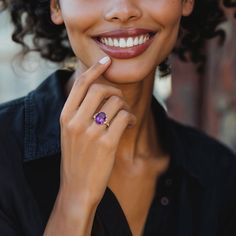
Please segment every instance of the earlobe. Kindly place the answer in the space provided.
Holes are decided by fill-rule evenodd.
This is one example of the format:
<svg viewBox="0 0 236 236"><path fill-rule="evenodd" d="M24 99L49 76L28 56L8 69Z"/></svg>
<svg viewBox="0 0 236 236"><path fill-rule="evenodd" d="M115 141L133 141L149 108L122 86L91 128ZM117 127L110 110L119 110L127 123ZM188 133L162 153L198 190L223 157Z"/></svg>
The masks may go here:
<svg viewBox="0 0 236 236"><path fill-rule="evenodd" d="M182 15L185 16L189 16L192 12L194 7L195 1L196 0L183 0L183 8Z"/></svg>
<svg viewBox="0 0 236 236"><path fill-rule="evenodd" d="M63 24L63 18L61 12L61 11L58 0L51 0L50 5L50 7L51 19L53 23L58 25Z"/></svg>

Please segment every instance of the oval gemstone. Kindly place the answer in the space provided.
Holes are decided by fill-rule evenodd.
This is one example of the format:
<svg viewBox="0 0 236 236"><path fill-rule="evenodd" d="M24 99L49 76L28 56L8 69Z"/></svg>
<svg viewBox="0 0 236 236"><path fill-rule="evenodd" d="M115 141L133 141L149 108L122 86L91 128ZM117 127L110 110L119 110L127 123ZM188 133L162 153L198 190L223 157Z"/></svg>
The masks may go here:
<svg viewBox="0 0 236 236"><path fill-rule="evenodd" d="M106 122L107 117L105 113L106 112L100 112L96 114L95 118L95 122L100 125L103 124L104 124L105 120Z"/></svg>

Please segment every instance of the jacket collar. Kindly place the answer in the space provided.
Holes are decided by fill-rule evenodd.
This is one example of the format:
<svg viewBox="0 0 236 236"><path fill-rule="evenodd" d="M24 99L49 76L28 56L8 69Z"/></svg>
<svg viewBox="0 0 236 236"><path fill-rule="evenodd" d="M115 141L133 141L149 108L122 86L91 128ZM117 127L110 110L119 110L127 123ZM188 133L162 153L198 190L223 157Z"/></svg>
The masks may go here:
<svg viewBox="0 0 236 236"><path fill-rule="evenodd" d="M60 114L66 100L66 97L64 93L64 84L68 81L72 74L72 71L64 70L58 70L47 78L40 86L33 91L28 94L25 99L25 124L24 153L24 161L28 161L57 154L60 153L60 129L59 122Z"/></svg>
<svg viewBox="0 0 236 236"><path fill-rule="evenodd" d="M64 92L65 85L73 73L73 71L65 70L58 70L47 78L41 85L25 97L25 113L24 160L25 162L60 154L61 150L60 145L60 123L59 125L60 114L66 100L66 96ZM180 168L186 170L184 171L196 178L202 183L206 180L204 177L202 181L200 181L201 177L197 174L192 173L189 166L189 160L193 160L197 158L190 157L188 152L186 152L186 144L179 135L179 132L176 132L176 127L181 126L168 117L165 110L157 101L153 96L152 106L157 124L158 124L158 136L161 137L160 143L165 151L171 155L171 166L175 168ZM194 151L191 155L195 155Z"/></svg>

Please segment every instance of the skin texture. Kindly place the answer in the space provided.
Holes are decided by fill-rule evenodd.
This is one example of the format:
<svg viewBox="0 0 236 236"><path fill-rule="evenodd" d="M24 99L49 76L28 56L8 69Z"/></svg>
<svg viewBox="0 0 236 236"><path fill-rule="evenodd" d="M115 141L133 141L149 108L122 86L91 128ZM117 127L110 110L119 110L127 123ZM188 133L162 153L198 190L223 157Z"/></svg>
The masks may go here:
<svg viewBox="0 0 236 236"><path fill-rule="evenodd" d="M159 144L155 129L159 127L154 121L150 105L153 87L154 73L158 64L164 60L173 48L177 38L181 17L191 13L194 4L193 0L187 0L183 2L179 0L99 0L99 5L97 0L61 0L59 9L55 0L51 0L51 18L55 24L65 24L71 45L80 62L79 66L67 86L68 98L61 114L61 138L62 148L61 181L60 191L44 235L89 235L93 218L94 210L101 199L107 186L112 189L123 209L133 235L141 235L146 218L153 196L156 182L161 173L165 171L169 162L169 156L164 153ZM91 37L104 32L115 30L121 28L145 28L159 31L151 45L144 53L139 56L125 60L112 58L107 64L103 65L96 62L106 55L97 45ZM105 111L108 115L111 124L109 128L97 125L92 118L97 111ZM72 227L68 220L62 222L60 216L62 212L78 226ZM63 231L58 231L63 226ZM81 216L84 211L85 216Z"/></svg>
<svg viewBox="0 0 236 236"><path fill-rule="evenodd" d="M67 0L69 1L61 0L60 3L61 11L53 11L52 20L57 24L65 23L72 48L75 54L86 67L88 68L94 64L105 55L97 46L95 42L90 37L105 32L117 29L135 27L151 29L155 31L160 30L160 34L150 48L141 56L131 60L123 60L113 59L112 65L105 74L106 78L117 83L123 83L134 82L142 80L162 61L167 57L175 44L178 32L180 19L182 15L187 15L191 12L192 6L191 1L187 0L185 4L178 0L147 0L149 1L137 0L130 1L122 0L116 0L112 1L100 0L98 5L96 0L83 1ZM139 67L139 73L136 72Z"/></svg>

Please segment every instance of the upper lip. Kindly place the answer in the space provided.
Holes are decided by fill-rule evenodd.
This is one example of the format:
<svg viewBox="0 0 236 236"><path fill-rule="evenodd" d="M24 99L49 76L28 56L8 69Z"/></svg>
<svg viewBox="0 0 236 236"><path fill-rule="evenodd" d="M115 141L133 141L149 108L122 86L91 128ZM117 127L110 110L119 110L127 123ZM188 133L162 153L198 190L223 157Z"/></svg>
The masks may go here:
<svg viewBox="0 0 236 236"><path fill-rule="evenodd" d="M126 29L120 29L107 32L102 33L94 36L94 38L102 38L102 37L106 38L110 37L111 38L130 37L134 37L139 35L148 34L154 35L156 32L152 30L148 29L138 28L130 28Z"/></svg>

